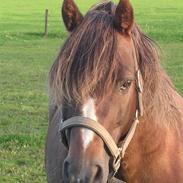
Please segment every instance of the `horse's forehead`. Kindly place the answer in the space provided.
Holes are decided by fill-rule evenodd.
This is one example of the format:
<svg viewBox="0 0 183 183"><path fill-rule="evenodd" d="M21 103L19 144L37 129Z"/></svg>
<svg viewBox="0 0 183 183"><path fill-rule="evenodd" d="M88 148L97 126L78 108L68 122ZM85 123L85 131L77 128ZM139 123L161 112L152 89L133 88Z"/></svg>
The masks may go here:
<svg viewBox="0 0 183 183"><path fill-rule="evenodd" d="M130 36L126 36L119 33L118 32L116 36L117 38L117 45L118 49L122 49L126 51L134 50L133 49L133 42L131 37Z"/></svg>
<svg viewBox="0 0 183 183"><path fill-rule="evenodd" d="M131 37L130 36L128 37L122 36L124 35L117 34L117 54L118 54L120 59L119 60L120 64L123 64L121 65L131 68L129 67L135 68L133 67L134 65L136 60L135 59L135 52L133 42Z"/></svg>

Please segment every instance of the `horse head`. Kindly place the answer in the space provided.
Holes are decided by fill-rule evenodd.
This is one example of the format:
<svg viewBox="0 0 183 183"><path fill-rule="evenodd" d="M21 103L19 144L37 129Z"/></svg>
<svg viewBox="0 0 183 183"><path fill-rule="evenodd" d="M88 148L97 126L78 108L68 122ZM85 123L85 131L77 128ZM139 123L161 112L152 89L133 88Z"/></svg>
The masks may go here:
<svg viewBox="0 0 183 183"><path fill-rule="evenodd" d="M106 183L110 174L118 171L121 161L121 149L116 148L125 139L133 125L134 121L142 114L141 96L142 88L142 82L141 73L139 69L137 56L132 37L131 32L134 22L133 8L128 0L121 0L117 6L110 2L104 3L92 8L84 17L79 11L75 3L71 0L64 0L62 11L63 19L66 27L70 34L64 45L59 57L59 62L52 68L57 68L57 76L53 76L55 81L55 88L59 89L61 96L56 96L58 101L61 100L62 112L62 124L65 124L61 128L64 143L68 148L68 154L63 165L63 174L65 182Z"/></svg>

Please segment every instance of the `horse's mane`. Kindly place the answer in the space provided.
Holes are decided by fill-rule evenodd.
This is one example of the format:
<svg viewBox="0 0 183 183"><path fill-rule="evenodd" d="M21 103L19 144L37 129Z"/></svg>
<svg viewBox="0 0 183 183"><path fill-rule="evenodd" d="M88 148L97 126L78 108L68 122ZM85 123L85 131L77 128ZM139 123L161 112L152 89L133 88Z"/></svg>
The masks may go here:
<svg viewBox="0 0 183 183"><path fill-rule="evenodd" d="M95 89L100 87L100 93L104 93L108 88L114 85L115 78L118 69L114 59L116 47L116 41L115 30L113 27L113 17L104 11L98 11L96 7L89 11L83 20L81 24L69 37L64 44L60 53L58 57L53 65L51 69L50 76L50 85L56 100L59 104L63 98L70 102L73 99L78 102L83 100L87 96L92 93Z"/></svg>
<svg viewBox="0 0 183 183"><path fill-rule="evenodd" d="M159 52L157 44L143 33L142 32L136 23L132 31L132 36L137 53L139 65L142 75L144 83L143 96L143 102L145 114L147 118L153 121L157 122L161 121L163 125L164 124L169 125L170 123L176 127L177 122L180 121L180 112L177 110L175 98L177 97L177 93L170 79L160 65Z"/></svg>
<svg viewBox="0 0 183 183"><path fill-rule="evenodd" d="M87 14L80 25L67 39L50 71L50 91L57 104L60 105L62 100L65 99L68 101L74 100L79 102L89 95L99 91L104 94L107 91L112 91L115 86L119 70L115 57L117 43L116 38L116 31L113 25L113 16L112 12L102 11L100 7L105 7L105 4L103 4L92 8ZM177 121L180 116L176 107L173 93L175 91L169 78L160 66L157 46L152 40L142 33L136 22L132 29L132 36L137 54L140 69L142 73L144 84L143 103L146 116L154 121ZM107 2L106 5L110 5ZM112 2L110 6L113 6Z"/></svg>

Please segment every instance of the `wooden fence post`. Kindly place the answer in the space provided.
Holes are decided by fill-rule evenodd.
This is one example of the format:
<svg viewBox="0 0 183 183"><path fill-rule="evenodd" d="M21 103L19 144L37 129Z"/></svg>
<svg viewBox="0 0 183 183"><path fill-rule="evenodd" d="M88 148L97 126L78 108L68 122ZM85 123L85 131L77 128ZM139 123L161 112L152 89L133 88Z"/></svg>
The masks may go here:
<svg viewBox="0 0 183 183"><path fill-rule="evenodd" d="M47 36L48 34L48 9L46 9L45 12L45 31L44 36Z"/></svg>

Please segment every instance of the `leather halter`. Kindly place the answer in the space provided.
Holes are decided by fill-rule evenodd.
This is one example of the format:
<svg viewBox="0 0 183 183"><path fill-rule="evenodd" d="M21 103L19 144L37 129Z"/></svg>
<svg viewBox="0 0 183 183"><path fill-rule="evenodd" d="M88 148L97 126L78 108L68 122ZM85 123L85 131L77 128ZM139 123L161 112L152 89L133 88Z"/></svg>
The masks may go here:
<svg viewBox="0 0 183 183"><path fill-rule="evenodd" d="M61 134L62 138L62 142L67 146L67 140L65 134L65 130L74 127L81 127L89 129L96 133L103 141L107 147L110 152L113 159L112 167L113 169L113 176L116 174L120 167L121 161L124 157L126 150L128 147L134 135L137 126L139 122L138 117L143 115L142 95L142 89L143 91L142 84L142 80L140 70L137 71L136 82L138 103L137 107L134 120L125 138L122 142L119 148L118 146L117 146L112 137L106 129L99 123L89 118L84 117L80 116L76 116L68 119L63 122L61 121L59 130Z"/></svg>

